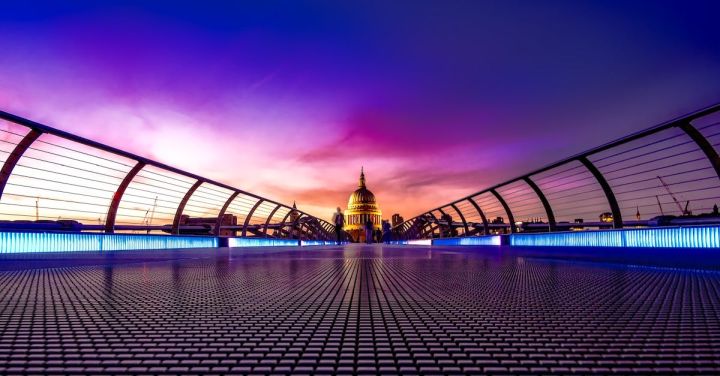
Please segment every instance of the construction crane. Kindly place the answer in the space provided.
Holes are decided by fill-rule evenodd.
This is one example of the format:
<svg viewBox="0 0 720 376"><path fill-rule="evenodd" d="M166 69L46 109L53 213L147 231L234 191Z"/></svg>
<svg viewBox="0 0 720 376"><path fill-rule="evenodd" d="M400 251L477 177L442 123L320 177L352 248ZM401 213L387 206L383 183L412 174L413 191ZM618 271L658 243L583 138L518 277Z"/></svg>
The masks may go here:
<svg viewBox="0 0 720 376"><path fill-rule="evenodd" d="M664 212L662 206L660 202L659 197L660 196L656 195L656 199L660 210L660 214L663 216L664 216Z"/></svg>
<svg viewBox="0 0 720 376"><path fill-rule="evenodd" d="M681 204L675 196L670 189L668 184L659 176L657 176L661 183L667 191L670 196L678 207L682 215L692 215L692 212L688 210L689 204L689 199L686 203L685 207L683 208ZM658 202L659 204L659 199Z"/></svg>
<svg viewBox="0 0 720 376"><path fill-rule="evenodd" d="M157 204L158 196L156 196L153 202L153 204L152 208L150 212L150 217L148 221L145 224L149 226L150 225L151 225L153 221L156 208ZM150 233L150 229L148 229L147 232L148 235ZM147 217L147 213L146 211L146 215Z"/></svg>

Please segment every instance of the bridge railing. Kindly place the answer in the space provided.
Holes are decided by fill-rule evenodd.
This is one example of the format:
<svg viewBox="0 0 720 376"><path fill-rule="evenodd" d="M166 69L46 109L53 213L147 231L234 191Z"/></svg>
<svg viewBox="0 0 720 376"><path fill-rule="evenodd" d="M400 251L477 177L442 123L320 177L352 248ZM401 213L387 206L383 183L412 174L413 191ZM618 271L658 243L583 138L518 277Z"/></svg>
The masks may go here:
<svg viewBox="0 0 720 376"><path fill-rule="evenodd" d="M720 200L720 104L718 104L605 144L472 194L421 214L397 226L394 230L404 239L415 239L525 232L545 232L589 229L720 223L716 205Z"/></svg>
<svg viewBox="0 0 720 376"><path fill-rule="evenodd" d="M170 166L5 112L0 112L0 230L131 233L215 235L322 240L330 239L334 230L332 224L289 206L255 194Z"/></svg>

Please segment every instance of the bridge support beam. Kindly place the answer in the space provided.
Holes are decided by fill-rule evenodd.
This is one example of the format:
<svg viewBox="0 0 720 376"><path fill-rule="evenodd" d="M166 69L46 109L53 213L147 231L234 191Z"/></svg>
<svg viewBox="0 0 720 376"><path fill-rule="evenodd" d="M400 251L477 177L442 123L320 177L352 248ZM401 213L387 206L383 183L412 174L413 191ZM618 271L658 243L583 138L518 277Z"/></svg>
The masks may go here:
<svg viewBox="0 0 720 376"><path fill-rule="evenodd" d="M548 223L549 227L549 231L555 231L556 227L556 222L554 214L551 205L542 191L533 180L532 181L528 175L522 179L531 187L531 189L535 192L542 204L547 215Z"/></svg>
<svg viewBox="0 0 720 376"><path fill-rule="evenodd" d="M282 205L277 205L270 213L264 225L263 230L263 235L264 237L268 237L267 234L268 227L271 220L274 215L281 206Z"/></svg>
<svg viewBox="0 0 720 376"><path fill-rule="evenodd" d="M491 189L490 191L497 199L503 207L508 216L508 219L510 223L510 228L512 233L513 233L517 232L517 228L515 224L515 220L510 208L506 202L502 197L495 189Z"/></svg>
<svg viewBox="0 0 720 376"><path fill-rule="evenodd" d="M720 157L710 142L691 124L688 122L679 126L697 145L700 149L706 156L713 167L719 179L720 177Z"/></svg>
<svg viewBox="0 0 720 376"><path fill-rule="evenodd" d="M241 234L242 238L246 236L246 231L249 223L255 211L264 200L265 199L258 199L258 200L251 209L247 215L244 222L243 227Z"/></svg>
<svg viewBox="0 0 720 376"><path fill-rule="evenodd" d="M476 210L482 219L484 231L484 235L488 235L489 233L489 228L487 219L484 213L476 202L471 198L467 198L467 199Z"/></svg>
<svg viewBox="0 0 720 376"><path fill-rule="evenodd" d="M6 185L17 163L23 155L29 148L39 137L43 133L32 128L15 147L13 151L8 156L0 172L0 199L1 199Z"/></svg>
<svg viewBox="0 0 720 376"><path fill-rule="evenodd" d="M430 214L426 213L422 215L425 217L420 217L418 218L422 218L422 222L419 225L416 230L418 236L416 237L420 238L424 237L426 232L425 230L428 228L432 229L432 225L434 222L428 219L429 215Z"/></svg>
<svg viewBox="0 0 720 376"><path fill-rule="evenodd" d="M291 209L283 218L281 222L280 223L280 231L282 235L282 231L285 230L286 223L287 219L293 211L293 209ZM289 235L289 232L288 233Z"/></svg>
<svg viewBox="0 0 720 376"><path fill-rule="evenodd" d="M303 213L299 213L299 215L294 219L296 220L292 221L290 233L292 238L295 239L296 233L297 230L297 238L298 240L302 240L301 232L298 227L300 220L304 215Z"/></svg>
<svg viewBox="0 0 720 376"><path fill-rule="evenodd" d="M621 212L617 201L609 184L602 174L592 162L586 157L580 157L579 160L595 178L601 187L608 201L613 217L613 228L622 228L623 224Z"/></svg>
<svg viewBox="0 0 720 376"><path fill-rule="evenodd" d="M425 220L419 216L407 221L411 221L411 225L408 231L405 235L407 239L413 239L418 238L422 229L426 226Z"/></svg>
<svg viewBox="0 0 720 376"><path fill-rule="evenodd" d="M221 209L218 214L215 227L213 230L213 232L215 236L219 236L220 234L222 219L226 212L229 206L232 202L240 193L239 191L235 191L226 201Z"/></svg>
<svg viewBox="0 0 720 376"><path fill-rule="evenodd" d="M435 228L440 230L440 237L442 237L442 228L441 228L439 219L431 212L426 213L433 217L434 220L437 225ZM431 228L433 227L431 226L430 226ZM434 234L434 229L433 232Z"/></svg>
<svg viewBox="0 0 720 376"><path fill-rule="evenodd" d="M468 234L469 230L468 225L464 216L462 213L455 204L450 204L451 207L456 211L460 218L463 224L464 228L464 235Z"/></svg>
<svg viewBox="0 0 720 376"><path fill-rule="evenodd" d="M179 204L173 221L172 232L174 234L179 234L179 225L182 214L187 203L191 197L203 182L201 180L197 180L189 189Z"/></svg>
<svg viewBox="0 0 720 376"><path fill-rule="evenodd" d="M114 233L114 227L115 225L117 212L121 201L125 191L135 177L146 165L144 162L138 162L126 175L116 190L111 201L106 217L104 233Z"/></svg>

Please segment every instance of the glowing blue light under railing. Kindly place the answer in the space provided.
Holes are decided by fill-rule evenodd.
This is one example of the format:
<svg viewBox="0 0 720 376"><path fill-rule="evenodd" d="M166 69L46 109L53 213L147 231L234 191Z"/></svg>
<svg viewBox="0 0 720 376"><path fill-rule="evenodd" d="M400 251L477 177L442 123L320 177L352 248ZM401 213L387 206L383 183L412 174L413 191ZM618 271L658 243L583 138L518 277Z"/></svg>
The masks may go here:
<svg viewBox="0 0 720 376"><path fill-rule="evenodd" d="M268 247L291 246L298 246L300 241L293 239L285 239L263 238L248 238L237 237L233 238L228 238L228 247Z"/></svg>
<svg viewBox="0 0 720 376"><path fill-rule="evenodd" d="M425 245L429 246L433 244L431 239L415 239L413 240L402 240L390 241L389 244L396 245Z"/></svg>
<svg viewBox="0 0 720 376"><path fill-rule="evenodd" d="M0 253L56 252L103 251L136 250L195 248L215 248L219 245L216 237L184 236L146 235L122 234L70 233L17 232L0 232Z"/></svg>
<svg viewBox="0 0 720 376"><path fill-rule="evenodd" d="M300 243L301 246L318 246L333 245L337 245L337 242L333 241L319 240L302 240ZM343 242L340 244L347 244L347 242Z"/></svg>
<svg viewBox="0 0 720 376"><path fill-rule="evenodd" d="M475 236L473 237L442 238L432 239L432 245L441 245L445 246L460 245L466 246L473 245L497 246L501 245L501 236Z"/></svg>
<svg viewBox="0 0 720 376"><path fill-rule="evenodd" d="M587 231L531 234L510 234L510 244L514 246L564 246L587 247L651 247L674 248L720 248L720 226L689 226L685 227L674 227L639 229L630 229Z"/></svg>

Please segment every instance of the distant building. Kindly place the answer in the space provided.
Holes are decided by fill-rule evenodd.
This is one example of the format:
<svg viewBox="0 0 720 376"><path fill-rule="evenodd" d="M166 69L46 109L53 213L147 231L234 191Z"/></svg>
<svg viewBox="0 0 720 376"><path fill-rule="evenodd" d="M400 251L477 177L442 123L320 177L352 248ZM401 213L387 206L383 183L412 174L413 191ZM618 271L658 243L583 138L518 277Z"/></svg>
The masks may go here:
<svg viewBox="0 0 720 376"><path fill-rule="evenodd" d="M395 227L399 225L404 222L404 218L398 214L396 213L397 214L393 214L391 220L392 227Z"/></svg>
<svg viewBox="0 0 720 376"><path fill-rule="evenodd" d="M358 189L353 192L349 198L347 210L345 212L345 230L355 242L365 242L365 223L370 220L373 224L373 230L381 230L382 220L382 213L376 202L374 194L367 189L363 168L361 171Z"/></svg>
<svg viewBox="0 0 720 376"><path fill-rule="evenodd" d="M207 235L212 234L218 220L218 217L191 217L188 215L181 215L178 225L181 226L179 232L182 234L198 234ZM237 226L237 217L231 214L224 214L220 220L220 224L221 228L219 232L219 236L236 236L237 232L237 229L222 229L223 226ZM188 226L185 228L181 227L183 226Z"/></svg>
<svg viewBox="0 0 720 376"><path fill-rule="evenodd" d="M582 218L578 218L574 219L574 224L579 225L581 226L571 226L570 229L572 231L580 231L584 230L584 227L582 226L584 222L584 219Z"/></svg>
<svg viewBox="0 0 720 376"><path fill-rule="evenodd" d="M222 226L236 226L238 225L237 221L237 217L231 214L225 213L221 218L220 226L219 235L222 236L232 237L237 235L237 230L233 229L223 229Z"/></svg>
<svg viewBox="0 0 720 376"><path fill-rule="evenodd" d="M603 212L599 217L600 221L604 223L613 223L614 220L613 215L611 212Z"/></svg>

